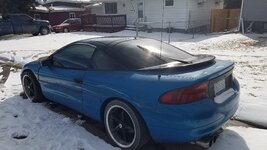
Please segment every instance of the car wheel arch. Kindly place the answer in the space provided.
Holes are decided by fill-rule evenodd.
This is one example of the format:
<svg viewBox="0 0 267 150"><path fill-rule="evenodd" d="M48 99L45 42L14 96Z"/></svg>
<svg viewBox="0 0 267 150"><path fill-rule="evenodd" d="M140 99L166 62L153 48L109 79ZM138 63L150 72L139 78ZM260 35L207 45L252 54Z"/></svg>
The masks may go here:
<svg viewBox="0 0 267 150"><path fill-rule="evenodd" d="M26 72L28 72L35 76L36 80L38 78L36 76L31 69L26 69L22 71L21 74L21 75L25 73ZM21 77L22 79L22 76Z"/></svg>

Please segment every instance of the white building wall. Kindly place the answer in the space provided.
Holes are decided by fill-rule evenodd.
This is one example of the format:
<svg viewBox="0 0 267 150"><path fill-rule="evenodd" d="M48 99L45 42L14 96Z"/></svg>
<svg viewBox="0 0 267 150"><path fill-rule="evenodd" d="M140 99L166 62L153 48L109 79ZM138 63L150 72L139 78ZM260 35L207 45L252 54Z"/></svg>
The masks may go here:
<svg viewBox="0 0 267 150"><path fill-rule="evenodd" d="M91 12L92 14L103 15L104 14L104 10L102 6L101 7L97 7L91 8Z"/></svg>
<svg viewBox="0 0 267 150"><path fill-rule="evenodd" d="M175 28L178 29L185 29L187 24L187 11L188 13L187 4L187 0L174 0L174 6L164 6L163 28L165 28L169 26L169 22L171 23L170 26ZM162 28L162 21L163 5L165 5L163 1L164 0L145 0L145 15L146 19L148 22L152 22L151 25L155 28Z"/></svg>
<svg viewBox="0 0 267 150"><path fill-rule="evenodd" d="M167 28L170 21L170 27L177 29L187 29L193 27L197 27L211 24L210 21L211 10L216 8L217 9L223 9L223 0L174 0L174 6L164 6L163 28ZM117 2L117 6L118 12L117 14L127 14L127 25L134 25L137 19L138 15L138 2L140 1L144 3L144 21L149 22L149 25L153 28L162 28L162 14L163 10L164 0L102 0L102 2ZM91 12L97 14L105 14L105 9L104 4L102 7L92 8ZM203 1L203 3L199 4L200 1ZM214 2L219 2L219 5Z"/></svg>
<svg viewBox="0 0 267 150"><path fill-rule="evenodd" d="M188 0L188 5L189 9L188 18L189 16L188 20L190 20L188 25L189 27L190 28L197 27L201 26L210 25L210 21L211 13L212 9L223 9L223 4L224 6L223 0ZM201 2L203 3L198 3ZM217 2L219 3L216 3Z"/></svg>

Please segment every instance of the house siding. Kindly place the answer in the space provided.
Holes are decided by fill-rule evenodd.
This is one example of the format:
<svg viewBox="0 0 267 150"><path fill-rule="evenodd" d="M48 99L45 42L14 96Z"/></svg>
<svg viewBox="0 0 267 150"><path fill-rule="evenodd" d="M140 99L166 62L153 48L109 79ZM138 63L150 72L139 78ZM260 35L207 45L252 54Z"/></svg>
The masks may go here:
<svg viewBox="0 0 267 150"><path fill-rule="evenodd" d="M220 4L215 4L215 1L221 1L219 0L207 0L202 4L198 6L198 0L174 0L174 6L165 6L164 11L163 28L169 27L169 23L172 28L185 30L192 27L197 27L211 24L210 22L211 9L218 8L223 9L223 2L218 3ZM162 18L163 4L164 6L163 0L132 0L134 1L126 0L111 0L117 3L118 14L127 14L127 25L134 25L138 17L138 7L137 9L138 2L143 2L144 8L144 21L149 22L149 26L153 28L162 28ZM104 5L100 8L92 8L91 12L97 14L105 14ZM107 0L102 1L105 2L107 2ZM99 10L102 8L102 11Z"/></svg>
<svg viewBox="0 0 267 150"><path fill-rule="evenodd" d="M266 18L267 10L267 0L243 0L243 11L242 16L245 21L258 21L267 22L267 16Z"/></svg>
<svg viewBox="0 0 267 150"><path fill-rule="evenodd" d="M175 0L174 2L174 6L168 6L164 7L163 28L165 28L169 27L169 21L170 23L170 27L172 27L178 29L186 29L187 21L186 23L187 17L186 18L187 12L186 0ZM161 0L145 0L145 15L146 21L151 22L152 22L151 25L153 28L162 28L162 21L163 5L163 1Z"/></svg>

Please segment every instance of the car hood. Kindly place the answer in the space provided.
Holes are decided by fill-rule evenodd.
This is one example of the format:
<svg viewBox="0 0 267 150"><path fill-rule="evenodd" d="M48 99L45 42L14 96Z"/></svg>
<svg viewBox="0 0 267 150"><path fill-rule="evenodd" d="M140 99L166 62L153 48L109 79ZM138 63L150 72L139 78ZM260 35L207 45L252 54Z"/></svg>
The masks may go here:
<svg viewBox="0 0 267 150"><path fill-rule="evenodd" d="M36 20L34 21L42 24L49 24L49 21L47 20Z"/></svg>

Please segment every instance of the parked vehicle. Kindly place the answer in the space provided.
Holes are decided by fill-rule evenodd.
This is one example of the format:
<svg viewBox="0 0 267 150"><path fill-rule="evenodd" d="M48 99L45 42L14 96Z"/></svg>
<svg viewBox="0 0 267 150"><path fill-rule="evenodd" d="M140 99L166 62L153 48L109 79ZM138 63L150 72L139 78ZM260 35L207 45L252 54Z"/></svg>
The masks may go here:
<svg viewBox="0 0 267 150"><path fill-rule="evenodd" d="M34 102L39 102L45 98L69 107L104 124L108 134L114 142L120 147L124 149L137 149L144 145L151 137L155 142L174 143L181 143L195 141L202 141L204 138L208 143L216 138L220 132L222 127L235 113L238 107L239 99L239 83L233 75L234 63L229 61L215 59L215 56L205 55L193 55L170 45L159 41L145 38L121 37L107 37L103 38L88 39L72 43L60 49L48 57L26 64L22 71L21 77L23 88L28 98Z"/></svg>
<svg viewBox="0 0 267 150"><path fill-rule="evenodd" d="M2 17L4 18L0 19L0 35L15 34L19 34L30 33L35 36L39 34L45 35L50 33L51 25L50 27L49 21L45 20L36 20L29 16L24 14L10 14Z"/></svg>
<svg viewBox="0 0 267 150"><path fill-rule="evenodd" d="M54 26L53 27L53 31L57 33L62 32L78 31L80 31L82 29L81 20L80 18L70 18L72 19L68 19L66 20L62 23L58 25Z"/></svg>

